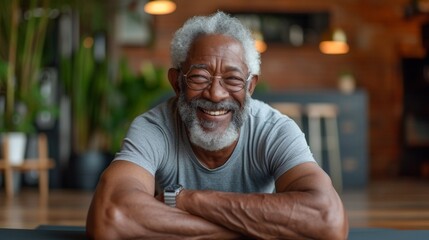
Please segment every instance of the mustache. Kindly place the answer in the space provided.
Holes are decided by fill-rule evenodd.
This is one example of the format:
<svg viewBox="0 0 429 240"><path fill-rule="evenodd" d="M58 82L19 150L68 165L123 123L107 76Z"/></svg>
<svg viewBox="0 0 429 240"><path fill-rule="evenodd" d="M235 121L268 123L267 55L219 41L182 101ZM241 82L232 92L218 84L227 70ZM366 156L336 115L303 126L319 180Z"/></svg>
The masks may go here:
<svg viewBox="0 0 429 240"><path fill-rule="evenodd" d="M221 102L217 103L212 102L205 99L201 99L197 98L196 99L192 99L189 103L190 107L195 108L201 108L209 110L215 110L213 111L220 110L230 110L236 112L240 110L240 104L237 102L233 100L225 100Z"/></svg>

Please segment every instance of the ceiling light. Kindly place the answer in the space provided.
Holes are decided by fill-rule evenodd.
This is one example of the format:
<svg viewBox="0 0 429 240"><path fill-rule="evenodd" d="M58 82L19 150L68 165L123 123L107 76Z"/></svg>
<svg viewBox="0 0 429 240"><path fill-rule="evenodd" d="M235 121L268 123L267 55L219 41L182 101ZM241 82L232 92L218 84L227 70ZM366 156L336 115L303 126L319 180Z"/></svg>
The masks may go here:
<svg viewBox="0 0 429 240"><path fill-rule="evenodd" d="M267 45L264 40L262 33L259 31L255 31L252 33L255 43L255 47L258 52L261 53L265 52L267 48Z"/></svg>
<svg viewBox="0 0 429 240"><path fill-rule="evenodd" d="M327 54L344 54L348 53L349 50L349 46L347 42L347 38L346 34L343 30L339 28L329 30L323 37L322 40L319 45L319 48L322 53Z"/></svg>
<svg viewBox="0 0 429 240"><path fill-rule="evenodd" d="M145 4L144 8L145 12L150 13L148 14L159 15L168 14L174 12L176 8L176 5L174 1L172 0L150 0L149 2Z"/></svg>

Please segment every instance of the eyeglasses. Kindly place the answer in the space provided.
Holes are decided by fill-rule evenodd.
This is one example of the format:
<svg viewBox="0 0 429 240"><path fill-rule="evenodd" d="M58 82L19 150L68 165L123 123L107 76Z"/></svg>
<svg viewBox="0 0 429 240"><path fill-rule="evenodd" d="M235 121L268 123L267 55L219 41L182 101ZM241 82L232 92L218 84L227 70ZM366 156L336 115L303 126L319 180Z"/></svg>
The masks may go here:
<svg viewBox="0 0 429 240"><path fill-rule="evenodd" d="M252 75L250 74L246 77L241 74L236 72L228 73L224 74L220 76L214 76L210 74L207 70L199 68L191 68L187 73L183 75L186 83L189 88L193 90L200 91L207 89L212 83L214 78L218 78L221 86L229 92L237 92L243 89L248 81L249 81Z"/></svg>

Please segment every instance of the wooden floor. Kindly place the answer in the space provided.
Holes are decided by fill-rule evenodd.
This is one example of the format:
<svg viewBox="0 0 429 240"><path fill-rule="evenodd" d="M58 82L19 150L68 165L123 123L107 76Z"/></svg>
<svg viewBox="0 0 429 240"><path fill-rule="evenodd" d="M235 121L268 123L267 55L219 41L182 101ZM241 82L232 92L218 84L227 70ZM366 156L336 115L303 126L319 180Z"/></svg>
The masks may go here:
<svg viewBox="0 0 429 240"><path fill-rule="evenodd" d="M422 181L400 180L395 181L381 182L373 183L366 189L344 191L341 195L347 210L351 227L374 227L404 229L429 229L429 180ZM13 199L7 200L4 193L4 189L0 189L3 190L0 194L0 228L34 228L42 224L83 226L85 223L86 213L92 196L92 192L84 191L62 190L51 190L49 199L44 201L39 199L37 189L22 189Z"/></svg>

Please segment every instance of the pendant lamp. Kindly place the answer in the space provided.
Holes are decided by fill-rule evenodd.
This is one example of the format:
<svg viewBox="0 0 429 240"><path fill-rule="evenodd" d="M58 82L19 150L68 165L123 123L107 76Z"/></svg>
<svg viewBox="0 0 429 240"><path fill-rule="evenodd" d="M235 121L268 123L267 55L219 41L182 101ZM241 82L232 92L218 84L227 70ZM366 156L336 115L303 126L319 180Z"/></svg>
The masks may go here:
<svg viewBox="0 0 429 240"><path fill-rule="evenodd" d="M175 11L176 7L176 3L172 0L151 0L145 4L144 8L145 12L146 12L153 15L162 15L171 13Z"/></svg>
<svg viewBox="0 0 429 240"><path fill-rule="evenodd" d="M319 45L319 48L322 53L327 54L345 54L349 52L349 46L347 42L347 37L345 31L340 28L329 29L322 37L322 40Z"/></svg>
<svg viewBox="0 0 429 240"><path fill-rule="evenodd" d="M256 31L252 32L252 33L255 43L255 47L258 52L261 53L265 52L267 49L267 45L264 40L262 33L259 31Z"/></svg>

